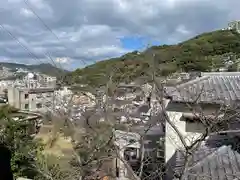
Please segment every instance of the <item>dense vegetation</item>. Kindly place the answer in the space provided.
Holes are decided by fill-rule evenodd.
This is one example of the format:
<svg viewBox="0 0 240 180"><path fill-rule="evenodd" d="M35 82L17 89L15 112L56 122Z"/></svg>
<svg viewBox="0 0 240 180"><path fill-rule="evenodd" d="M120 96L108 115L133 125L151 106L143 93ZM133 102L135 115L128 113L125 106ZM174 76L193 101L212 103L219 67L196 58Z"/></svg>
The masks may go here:
<svg viewBox="0 0 240 180"><path fill-rule="evenodd" d="M0 143L1 147L7 148L11 157L11 167L14 177L25 177L34 178L38 173L35 167L36 164L35 159L38 151L41 146L40 146L39 142L35 141L29 132L31 128L32 124L27 121L16 121L11 118L12 113L17 113L17 110L6 105L0 108ZM3 154L1 154L1 162L3 157Z"/></svg>
<svg viewBox="0 0 240 180"><path fill-rule="evenodd" d="M151 47L141 53L135 51L124 55L118 58L114 58L98 62L94 64L81 69L78 69L70 74L69 75L66 80L73 83L80 83L98 86L106 83L111 73L113 76L113 80L120 81L131 81L141 76L149 76L149 62L154 62L154 67L156 68L157 74L163 76L176 71L206 71L217 70L221 67L224 67L227 59L228 61L231 57L234 63L229 67L229 70L234 71L236 70L236 59L240 54L240 34L234 31L216 31L202 34L181 43L174 45L164 45Z"/></svg>

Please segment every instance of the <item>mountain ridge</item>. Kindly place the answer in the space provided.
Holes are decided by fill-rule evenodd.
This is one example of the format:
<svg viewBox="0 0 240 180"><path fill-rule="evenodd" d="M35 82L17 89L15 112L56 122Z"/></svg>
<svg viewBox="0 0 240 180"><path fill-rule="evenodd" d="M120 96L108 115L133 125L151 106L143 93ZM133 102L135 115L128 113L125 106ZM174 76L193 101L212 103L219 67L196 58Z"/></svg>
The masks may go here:
<svg viewBox="0 0 240 180"><path fill-rule="evenodd" d="M49 63L45 63L37 64L28 65L20 63L4 62L0 62L0 67L5 67L14 70L17 68L20 68L35 72L38 72L52 76L60 77L61 76L64 74L68 73L70 71L64 70L66 69L61 69Z"/></svg>
<svg viewBox="0 0 240 180"><path fill-rule="evenodd" d="M72 83L79 83L97 86L105 85L109 80L109 76L111 75L113 81L120 82L130 82L141 76L149 76L152 70L151 65L152 60L154 59L154 67L156 70L157 76L165 76L174 72L181 71L189 72L190 71L210 71L225 66L225 59L230 57L231 59L235 54L238 59L240 56L240 34L233 30L219 30L217 31L203 33L192 38L177 44L169 45L152 46L143 52L134 51L117 58L113 58L97 62L84 68L78 69L68 74L67 82ZM234 63L231 68L231 71L236 70L236 63L233 59ZM155 55L153 59L153 54Z"/></svg>

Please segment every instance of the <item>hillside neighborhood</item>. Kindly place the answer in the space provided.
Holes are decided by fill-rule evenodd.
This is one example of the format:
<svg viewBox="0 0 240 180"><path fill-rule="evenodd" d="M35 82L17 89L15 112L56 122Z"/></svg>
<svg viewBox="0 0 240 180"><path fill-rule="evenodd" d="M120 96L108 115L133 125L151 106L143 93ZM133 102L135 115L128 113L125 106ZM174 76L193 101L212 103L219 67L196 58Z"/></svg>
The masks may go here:
<svg viewBox="0 0 240 180"><path fill-rule="evenodd" d="M127 84L120 84L115 92L116 96L109 99L111 121L125 126L129 130L115 130L115 144L119 149L119 159L112 160L117 173L116 176L120 179L132 179L132 175L138 177L141 161L142 146L144 146L144 158L148 159L148 163L144 169L143 173L143 177L151 179L159 179L159 174L161 174L162 178L173 179L176 172L180 172L184 162L182 151L184 148L179 136L165 118L170 120L179 131L188 145L202 136L208 128L212 135L208 134L209 138L204 138L196 151L196 159L193 159L187 168L185 179L195 179L195 174L200 177L204 173L221 173L216 169L229 168L224 171L230 171L235 174L239 173L239 169L229 167L229 164L238 164L239 155L237 150L232 149L233 144L226 142L230 139L238 137L238 123L234 117L232 121L228 120L224 127L219 128L214 131L209 127L216 128L220 120L226 118L227 114L218 112L221 106L232 106L237 103L240 97L239 91L240 72L210 72L206 73L180 73L175 81L176 86L165 86L162 104L153 94L154 90L150 83L140 85L135 83ZM66 112L70 110L69 119L77 124L82 128L86 127L86 123L84 119L89 110L90 116L88 120L91 124L107 121L101 107L97 110L97 103L95 102L98 97L88 92L89 94L75 95L70 87L56 87L56 78L29 72L22 80L8 81L2 81L2 104L8 104L24 113L31 115L31 111L35 113L39 116L30 120L35 122L35 130L31 133L36 134L42 132L41 128L46 128L41 117L46 113L58 114L59 111ZM72 105L66 104L72 95L74 100ZM212 172L203 169L210 163L209 168ZM129 167L121 161L121 157L127 162ZM164 163L168 169L165 176L164 169ZM223 159L220 166L218 158ZM219 139L226 139L221 144ZM141 136L146 137L142 143ZM166 110L166 115L162 112Z"/></svg>
<svg viewBox="0 0 240 180"><path fill-rule="evenodd" d="M25 178L41 180L73 180L77 179L88 180L102 179L107 180L236 180L240 178L240 124L239 120L240 84L240 30L239 21L233 21L225 29L203 34L176 45L167 45L150 47L142 52L134 52L126 54L118 58L97 62L91 65L71 71L64 70L51 64L27 65L0 63L0 141L12 154L11 164L5 162L5 166L11 166L15 178ZM44 157L50 157L49 163ZM34 168L34 172L26 171Z"/></svg>

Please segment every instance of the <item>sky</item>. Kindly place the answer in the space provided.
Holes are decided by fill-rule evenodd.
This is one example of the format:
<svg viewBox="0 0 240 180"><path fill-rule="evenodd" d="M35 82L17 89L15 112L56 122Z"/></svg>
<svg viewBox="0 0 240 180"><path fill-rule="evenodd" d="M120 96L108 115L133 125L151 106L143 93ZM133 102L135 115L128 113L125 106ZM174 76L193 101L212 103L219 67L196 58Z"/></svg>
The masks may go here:
<svg viewBox="0 0 240 180"><path fill-rule="evenodd" d="M97 61L113 57L117 57L129 52L136 50L142 50L149 45L174 44L188 39L198 34L226 27L229 21L240 19L240 0L0 0L0 61L30 64L43 63L60 63L62 67L71 70L91 64Z"/></svg>

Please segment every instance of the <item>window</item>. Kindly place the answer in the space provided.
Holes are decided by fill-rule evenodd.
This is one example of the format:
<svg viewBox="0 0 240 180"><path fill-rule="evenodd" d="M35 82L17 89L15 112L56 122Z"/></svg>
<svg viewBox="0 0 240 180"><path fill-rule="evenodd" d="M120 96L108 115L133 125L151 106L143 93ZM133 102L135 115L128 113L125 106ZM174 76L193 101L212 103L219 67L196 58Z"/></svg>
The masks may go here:
<svg viewBox="0 0 240 180"><path fill-rule="evenodd" d="M158 158L162 158L163 156L163 151L159 149L157 151L157 156Z"/></svg>
<svg viewBox="0 0 240 180"><path fill-rule="evenodd" d="M160 138L159 142L158 140L157 142L158 146L157 144L157 156L158 158L162 158L163 156L164 142L164 138Z"/></svg>
<svg viewBox="0 0 240 180"><path fill-rule="evenodd" d="M29 104L25 104L25 108L24 106L25 109L29 109Z"/></svg>
<svg viewBox="0 0 240 180"><path fill-rule="evenodd" d="M151 142L151 140L146 140L145 139L144 144L150 144Z"/></svg>
<svg viewBox="0 0 240 180"><path fill-rule="evenodd" d="M137 142L135 139L130 139L129 142L131 144L133 144Z"/></svg>
<svg viewBox="0 0 240 180"><path fill-rule="evenodd" d="M25 94L24 96L26 100L27 99L29 98L29 94Z"/></svg>
<svg viewBox="0 0 240 180"><path fill-rule="evenodd" d="M158 140L157 143L160 148L164 146L164 138L160 138L159 142Z"/></svg>
<svg viewBox="0 0 240 180"><path fill-rule="evenodd" d="M37 103L36 107L37 105L37 108L42 108L42 104L41 103Z"/></svg>

